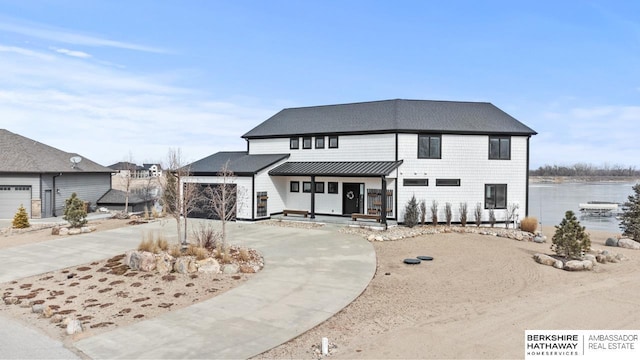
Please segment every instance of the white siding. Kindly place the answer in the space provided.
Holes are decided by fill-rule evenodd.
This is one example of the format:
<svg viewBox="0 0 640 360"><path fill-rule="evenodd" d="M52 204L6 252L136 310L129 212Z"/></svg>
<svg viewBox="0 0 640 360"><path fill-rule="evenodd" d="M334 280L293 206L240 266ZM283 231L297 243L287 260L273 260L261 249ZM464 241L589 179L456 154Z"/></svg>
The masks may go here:
<svg viewBox="0 0 640 360"><path fill-rule="evenodd" d="M328 137L325 135L325 148L321 149L315 149L315 138L312 138L312 149L302 149L302 137L300 137L300 145L299 149L290 149L290 138L262 139L254 139L249 141L249 154L290 154L288 161L395 161L395 134L374 134L372 135L349 135L339 136L338 148L328 148Z"/></svg>
<svg viewBox="0 0 640 360"><path fill-rule="evenodd" d="M439 203L439 219L444 220L444 208L446 201L452 204L454 222L459 220L459 203L466 202L468 207L468 222L473 220L473 210L478 202L483 206L483 220L488 220L488 210L484 210L484 184L507 184L507 203L519 204L518 215L524 217L526 202L527 154L527 136L511 136L511 160L488 160L488 135L442 135L441 159L417 159L417 134L399 134L399 159L405 160L399 169L398 179L400 195L398 201L400 220L403 220L404 207L413 194L419 201L425 199L428 209L434 199ZM429 185L425 187L412 186L404 188L403 183L404 178L429 178ZM461 183L460 187L448 187L436 186L437 178L452 179L460 179ZM498 221L504 220L505 210L495 210Z"/></svg>

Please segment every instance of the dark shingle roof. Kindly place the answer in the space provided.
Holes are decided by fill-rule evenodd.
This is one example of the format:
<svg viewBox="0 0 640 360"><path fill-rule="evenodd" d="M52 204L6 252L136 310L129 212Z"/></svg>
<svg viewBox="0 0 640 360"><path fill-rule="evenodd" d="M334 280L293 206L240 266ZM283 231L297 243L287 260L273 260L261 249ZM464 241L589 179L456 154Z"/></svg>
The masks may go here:
<svg viewBox="0 0 640 360"><path fill-rule="evenodd" d="M0 129L0 172L33 173L49 173L60 172L64 173L89 172L110 173L114 171L83 157L81 161L72 168L71 157L78 156L76 153L69 153L44 144L14 133L4 129Z"/></svg>
<svg viewBox="0 0 640 360"><path fill-rule="evenodd" d="M120 204L124 205L126 197L126 192L121 190L111 189L97 201L97 205L113 205ZM129 195L128 203L132 205L137 204L143 203L146 201L135 194L130 192Z"/></svg>
<svg viewBox="0 0 640 360"><path fill-rule="evenodd" d="M238 152L219 152L197 161L189 165L190 172L194 174L207 174L214 175L221 171L226 162L229 161L229 168L235 175L251 175L277 162L289 157L289 154L275 154L249 155L244 151Z"/></svg>
<svg viewBox="0 0 640 360"><path fill-rule="evenodd" d="M356 162L287 162L269 171L269 175L276 176L309 176L313 175L320 176L350 176L354 177L367 176L386 176L401 165L404 161L378 161Z"/></svg>
<svg viewBox="0 0 640 360"><path fill-rule="evenodd" d="M137 170L141 170L145 169L141 166L128 162L119 162L108 166L110 169L115 170L130 170L132 171Z"/></svg>
<svg viewBox="0 0 640 360"><path fill-rule="evenodd" d="M426 132L449 133L490 134L535 135L536 132L490 103L480 102L464 102L396 99L390 100L344 104L284 109L245 134L244 138L259 138L311 134L338 134L384 132Z"/></svg>

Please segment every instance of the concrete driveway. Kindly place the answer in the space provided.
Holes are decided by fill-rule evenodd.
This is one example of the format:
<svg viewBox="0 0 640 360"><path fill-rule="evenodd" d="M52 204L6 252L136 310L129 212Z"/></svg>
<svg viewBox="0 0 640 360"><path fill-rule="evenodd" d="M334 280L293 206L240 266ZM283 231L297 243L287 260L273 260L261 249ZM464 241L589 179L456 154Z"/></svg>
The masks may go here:
<svg viewBox="0 0 640 360"><path fill-rule="evenodd" d="M336 227L328 226L319 230L301 229L242 223L229 225L229 242L258 249L265 258L265 268L251 280L219 296L161 316L78 341L74 347L91 358L249 358L289 340L321 323L348 305L366 288L376 269L375 251L370 243L360 237L339 233ZM142 229L161 226L158 223L66 238L45 243L7 249L0 252L0 282L100 259L117 254L137 246ZM172 233L176 225L169 222L164 225L168 233ZM49 246L53 252L43 251L42 246ZM21 357L37 357L24 352ZM30 339L22 339L23 344L29 343ZM15 260L16 252L22 256Z"/></svg>

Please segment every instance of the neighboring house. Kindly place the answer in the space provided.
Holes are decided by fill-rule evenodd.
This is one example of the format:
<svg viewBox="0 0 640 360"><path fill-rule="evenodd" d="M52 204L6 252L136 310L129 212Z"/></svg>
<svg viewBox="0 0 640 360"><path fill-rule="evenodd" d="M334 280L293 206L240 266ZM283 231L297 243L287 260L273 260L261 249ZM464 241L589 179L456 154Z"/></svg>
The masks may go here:
<svg viewBox="0 0 640 360"><path fill-rule="evenodd" d="M141 166L133 163L127 162L118 162L107 167L117 172L116 176L126 177L130 177L133 179L145 179L151 177L158 177L162 176L162 169L160 164L146 164L146 163Z"/></svg>
<svg viewBox="0 0 640 360"><path fill-rule="evenodd" d="M74 191L81 200L93 204L111 188L111 174L112 170L76 154L63 151L0 128L0 218L12 218L21 204L25 207L31 218L37 218L57 216L63 215L65 201Z"/></svg>
<svg viewBox="0 0 640 360"><path fill-rule="evenodd" d="M315 214L349 216L353 213L378 215L384 223L388 217L403 222L405 206L412 196L425 201L428 209L435 200L439 205L439 219L444 220L445 203L452 203L453 221L459 221L459 204L467 203L469 221L473 220L473 210L477 203L481 204L484 222L488 220L489 209L494 208L498 221L504 219L508 205L518 205L517 216L526 215L528 199L529 138L537 133L490 103L412 100L396 100L284 109L242 136L247 140L247 152L220 152L191 164L192 176L185 181L212 185L221 181L216 175L226 160L237 176L236 183L243 195L240 200L241 206L237 213L239 219L263 219L290 209L307 210L312 218Z"/></svg>
<svg viewBox="0 0 640 360"><path fill-rule="evenodd" d="M147 176L156 177L161 177L162 175L162 169L160 164L150 164L144 163L142 167L147 173Z"/></svg>
<svg viewBox="0 0 640 360"><path fill-rule="evenodd" d="M96 202L99 207L104 207L110 210L116 210L120 211L124 210L125 202L128 205L127 212L140 212L144 211L146 206L147 210L151 211L155 201L151 199L146 200L134 193L130 193L127 202L127 193L121 190L111 189Z"/></svg>

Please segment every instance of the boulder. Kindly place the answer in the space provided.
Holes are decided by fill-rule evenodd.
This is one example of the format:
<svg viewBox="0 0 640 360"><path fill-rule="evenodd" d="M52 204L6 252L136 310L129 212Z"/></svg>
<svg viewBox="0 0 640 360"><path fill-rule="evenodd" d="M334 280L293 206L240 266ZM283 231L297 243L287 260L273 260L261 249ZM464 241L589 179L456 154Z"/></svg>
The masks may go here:
<svg viewBox="0 0 640 360"><path fill-rule="evenodd" d="M584 260L586 260L591 261L595 266L597 263L597 261L596 256L595 256L591 254L587 254L585 255L584 256Z"/></svg>
<svg viewBox="0 0 640 360"><path fill-rule="evenodd" d="M59 229L59 235L63 235L62 236L70 234L69 233L69 229L64 227Z"/></svg>
<svg viewBox="0 0 640 360"><path fill-rule="evenodd" d="M45 318L51 318L54 314L54 312L52 308L48 306L46 306L43 311L43 313L42 313Z"/></svg>
<svg viewBox="0 0 640 360"><path fill-rule="evenodd" d="M375 240L375 236L374 234L370 234L367 239L368 241L373 242Z"/></svg>
<svg viewBox="0 0 640 360"><path fill-rule="evenodd" d="M236 264L227 264L223 266L222 270L223 274L235 274L239 272L239 266Z"/></svg>
<svg viewBox="0 0 640 360"><path fill-rule="evenodd" d="M198 269L198 272L207 273L219 273L221 268L219 263L216 259L212 258L206 258L208 259L200 260L196 261Z"/></svg>
<svg viewBox="0 0 640 360"><path fill-rule="evenodd" d="M144 251L146 252L140 252L140 261L138 265L140 271L143 271L148 272L156 269L156 261L155 256L153 253Z"/></svg>
<svg viewBox="0 0 640 360"><path fill-rule="evenodd" d="M71 235L76 235L81 234L81 229L79 228L72 228L68 230L68 234Z"/></svg>
<svg viewBox="0 0 640 360"><path fill-rule="evenodd" d="M535 236L533 239L534 242L539 243L543 243L545 242L545 238L542 236Z"/></svg>
<svg viewBox="0 0 640 360"><path fill-rule="evenodd" d="M40 304L37 304L32 306L32 313L40 314L43 313L44 309L44 305Z"/></svg>
<svg viewBox="0 0 640 360"><path fill-rule="evenodd" d="M618 241L618 247L619 247L636 250L640 250L640 243L630 239L623 238Z"/></svg>
<svg viewBox="0 0 640 360"><path fill-rule="evenodd" d="M594 257L596 257L596 261L599 263L603 263L603 264L607 262L607 260L606 255L600 254L598 254Z"/></svg>
<svg viewBox="0 0 640 360"><path fill-rule="evenodd" d="M609 246L616 247L618 246L618 239L610 237L611 238L607 238L605 242L605 246Z"/></svg>
<svg viewBox="0 0 640 360"><path fill-rule="evenodd" d="M541 264L550 266L554 266L556 259L548 255L544 254L536 253L533 257L536 262Z"/></svg>
<svg viewBox="0 0 640 360"><path fill-rule="evenodd" d="M569 271L575 271L592 270L593 268L593 263L589 260L570 260L565 263L563 269Z"/></svg>
<svg viewBox="0 0 640 360"><path fill-rule="evenodd" d="M133 270L139 270L140 268L141 256L141 252L135 250L131 250L125 253L125 260L124 264L126 265Z"/></svg>
<svg viewBox="0 0 640 360"><path fill-rule="evenodd" d="M557 259L553 265L553 267L559 269L563 269L564 265L564 263L562 261L558 260Z"/></svg>
<svg viewBox="0 0 640 360"><path fill-rule="evenodd" d="M66 334L71 335L82 332L83 330L80 320L74 319L70 319L67 324L66 329Z"/></svg>
<svg viewBox="0 0 640 360"><path fill-rule="evenodd" d="M177 258L175 263L174 266L174 270L179 273L182 274L188 274L189 270L189 264L191 260L187 257L181 257Z"/></svg>
<svg viewBox="0 0 640 360"><path fill-rule="evenodd" d="M190 261L188 262L187 269L188 273L193 273L198 272L198 270L197 263L195 259L189 259Z"/></svg>
<svg viewBox="0 0 640 360"><path fill-rule="evenodd" d="M51 323L56 323L54 324L60 323L62 322L64 318L63 315L57 314L56 314L52 316L50 320Z"/></svg>
<svg viewBox="0 0 640 360"><path fill-rule="evenodd" d="M54 226L51 230L51 235L59 235L60 233L60 227L58 226Z"/></svg>
<svg viewBox="0 0 640 360"><path fill-rule="evenodd" d="M90 233L91 231L89 227L83 226L85 227L81 227L81 233Z"/></svg>
<svg viewBox="0 0 640 360"><path fill-rule="evenodd" d="M156 269L158 273L163 274L167 274L171 271L172 267L172 263L173 257L167 254L162 254L156 258Z"/></svg>
<svg viewBox="0 0 640 360"><path fill-rule="evenodd" d="M380 235L376 235L375 237L375 241L384 241L384 240L383 236Z"/></svg>

